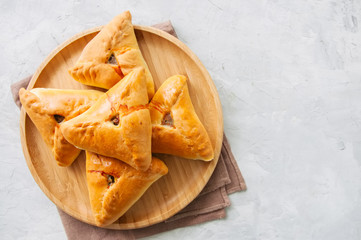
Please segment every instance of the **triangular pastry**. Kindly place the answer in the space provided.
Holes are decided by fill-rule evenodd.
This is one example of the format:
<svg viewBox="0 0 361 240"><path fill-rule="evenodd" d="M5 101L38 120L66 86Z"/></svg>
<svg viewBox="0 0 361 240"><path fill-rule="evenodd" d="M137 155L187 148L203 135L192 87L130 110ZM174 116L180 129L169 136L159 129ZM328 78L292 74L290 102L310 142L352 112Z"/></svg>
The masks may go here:
<svg viewBox="0 0 361 240"><path fill-rule="evenodd" d="M168 169L162 161L153 157L151 164L147 171L139 171L122 162L117 159L106 157L86 151L86 172L91 208L98 226L105 226L111 224L124 214L144 193L150 186L153 183L168 172Z"/></svg>
<svg viewBox="0 0 361 240"><path fill-rule="evenodd" d="M101 155L112 157L124 161L136 169L145 171L149 167L151 160L151 121L149 111L147 107L148 99L144 74L144 69L137 69L127 75L124 79L109 90L87 111L75 118L62 124L61 130L65 137L69 142L82 149L97 153Z"/></svg>
<svg viewBox="0 0 361 240"><path fill-rule="evenodd" d="M157 153L162 153L175 155L190 159L198 159L208 161L214 158L213 148L209 137L203 125L200 121L195 111L189 95L186 79L186 77L181 75L175 75L166 80L157 91L152 100L149 106L152 122L152 152Z"/></svg>
<svg viewBox="0 0 361 240"><path fill-rule="evenodd" d="M104 88L109 89L122 79L130 72L135 69L141 67L145 68L145 76L147 85L147 89L149 100L154 94L154 86L153 79L146 63L139 48L131 20L131 14L127 11L115 17L111 22L110 22L102 28L100 32L89 42L83 50L81 55L74 67L68 70L69 72L74 79L84 84Z"/></svg>
<svg viewBox="0 0 361 240"><path fill-rule="evenodd" d="M76 158L79 154L81 150L66 141L63 135L59 129L64 122L77 116L89 109L104 92L93 90L72 90L52 89L36 88L29 91L22 88L19 92L19 96L23 107L39 131L46 144L50 147L56 161L59 166L69 166Z"/></svg>

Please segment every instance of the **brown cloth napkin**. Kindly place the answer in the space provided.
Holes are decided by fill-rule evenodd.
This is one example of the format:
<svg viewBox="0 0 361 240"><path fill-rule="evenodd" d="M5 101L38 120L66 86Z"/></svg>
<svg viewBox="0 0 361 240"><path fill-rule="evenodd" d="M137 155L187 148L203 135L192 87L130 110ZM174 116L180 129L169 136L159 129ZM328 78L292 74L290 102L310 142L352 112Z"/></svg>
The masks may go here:
<svg viewBox="0 0 361 240"><path fill-rule="evenodd" d="M210 179L197 198L182 210L173 216L163 222L148 227L131 230L114 230L99 228L80 221L68 215L58 208L59 213L68 239L85 239L90 240L103 239L107 240L120 239L135 239L153 235L159 233L177 228L184 227L201 223L212 220L220 219L226 216L225 208L230 206L230 201L227 195L236 192L246 190L246 184L231 150L230 145L225 135L223 135L223 140L221 152L217 165ZM14 101L18 107L21 107L18 92L21 87L27 88L31 76L11 85L11 90L13 95ZM153 26L177 37L174 29L170 21L154 25Z"/></svg>

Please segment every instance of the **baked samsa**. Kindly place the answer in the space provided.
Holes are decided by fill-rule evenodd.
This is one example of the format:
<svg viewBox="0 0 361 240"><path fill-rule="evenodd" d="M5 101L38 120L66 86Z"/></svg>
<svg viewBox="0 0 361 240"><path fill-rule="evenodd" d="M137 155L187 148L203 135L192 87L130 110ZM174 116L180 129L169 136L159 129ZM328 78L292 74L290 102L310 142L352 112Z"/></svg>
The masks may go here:
<svg viewBox="0 0 361 240"><path fill-rule="evenodd" d="M86 174L90 200L92 211L98 226L105 226L111 224L124 214L144 193L150 186L153 183L168 172L168 169L162 161L153 157L150 166L147 171L139 171L122 162L117 159L106 157L86 151Z"/></svg>
<svg viewBox="0 0 361 240"><path fill-rule="evenodd" d="M82 52L80 57L74 67L69 70L70 75L76 80L84 84L104 88L109 89L122 79L130 72L135 69L141 67L145 68L145 76L147 87L148 96L150 100L154 94L154 86L153 79L146 63L139 48L131 20L131 14L127 11L115 17L111 22L110 22L102 28L100 32L88 43Z"/></svg>
<svg viewBox="0 0 361 240"><path fill-rule="evenodd" d="M80 153L81 150L69 143L64 137L59 128L64 122L77 116L89 109L91 105L92 105L105 93L94 90L70 90L54 89L36 88L29 91L23 88L19 90L19 97L23 107L32 121L36 126L45 142L50 148L58 165L61 166L70 166L72 163Z"/></svg>
<svg viewBox="0 0 361 240"><path fill-rule="evenodd" d="M130 73L121 81L109 90L88 110L82 114L62 124L61 130L67 140L71 143L79 148L110 157L116 158L125 162L139 170L147 170L151 161L151 121L149 111L147 107L148 99L144 73L144 69L136 69Z"/></svg>
<svg viewBox="0 0 361 240"><path fill-rule="evenodd" d="M198 159L206 161L212 160L214 157L214 153L213 148L206 130L200 121L195 111L189 95L186 79L186 77L181 75L175 75L166 80L156 92L149 106L152 122L152 152L170 154L190 159Z"/></svg>

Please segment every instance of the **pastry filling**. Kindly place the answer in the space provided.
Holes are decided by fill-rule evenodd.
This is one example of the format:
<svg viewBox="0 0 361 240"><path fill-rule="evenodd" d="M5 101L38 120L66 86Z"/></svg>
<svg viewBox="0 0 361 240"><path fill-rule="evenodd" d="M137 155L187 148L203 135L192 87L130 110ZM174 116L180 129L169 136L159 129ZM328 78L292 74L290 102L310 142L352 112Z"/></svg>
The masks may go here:
<svg viewBox="0 0 361 240"><path fill-rule="evenodd" d="M119 115L115 115L117 116L114 116L111 120L114 125L117 126L119 125Z"/></svg>
<svg viewBox="0 0 361 240"><path fill-rule="evenodd" d="M108 59L108 62L109 64L118 65L118 63L116 59L116 58L113 53L112 53Z"/></svg>
<svg viewBox="0 0 361 240"><path fill-rule="evenodd" d="M124 76L124 74L123 74L119 65L113 52L109 57L107 61L108 64L112 65L113 68L120 77L123 78Z"/></svg>
<svg viewBox="0 0 361 240"><path fill-rule="evenodd" d="M107 175L107 178L108 186L112 186L110 185L114 184L115 180L114 176L110 175Z"/></svg>
<svg viewBox="0 0 361 240"><path fill-rule="evenodd" d="M66 118L63 116L55 114L54 116L54 120L55 119L57 123L60 123Z"/></svg>
<svg viewBox="0 0 361 240"><path fill-rule="evenodd" d="M165 114L162 120L161 124L164 125L170 126L174 126L174 122L170 112L169 112Z"/></svg>
<svg viewBox="0 0 361 240"><path fill-rule="evenodd" d="M111 173L114 175L111 175L103 171L95 170L88 170L88 172L93 173L99 173L104 177L105 177L107 182L108 188L115 183L115 177L119 178L120 177L116 175L118 174Z"/></svg>

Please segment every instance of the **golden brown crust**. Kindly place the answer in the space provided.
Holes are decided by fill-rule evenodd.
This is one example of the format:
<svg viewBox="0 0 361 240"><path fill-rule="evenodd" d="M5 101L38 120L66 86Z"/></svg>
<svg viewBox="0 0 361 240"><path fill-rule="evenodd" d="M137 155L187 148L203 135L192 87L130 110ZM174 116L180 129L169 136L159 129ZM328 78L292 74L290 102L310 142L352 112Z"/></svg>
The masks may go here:
<svg viewBox="0 0 361 240"><path fill-rule="evenodd" d="M175 155L190 159L198 159L208 161L214 159L214 151L207 132L197 116L190 98L186 81L186 77L181 75L175 75L166 80L158 90L154 96L149 106L152 122L152 152L157 153L163 153Z"/></svg>
<svg viewBox="0 0 361 240"><path fill-rule="evenodd" d="M136 69L125 77L122 81L118 83L101 97L89 110L77 117L62 124L61 130L67 140L79 148L121 160L129 164L139 170L147 170L151 161L151 121L149 111L147 107L148 100L144 73L144 69Z"/></svg>
<svg viewBox="0 0 361 240"><path fill-rule="evenodd" d="M124 214L144 193L149 187L153 183L168 172L168 169L162 161L153 157L150 166L147 171L139 171L122 162L117 159L106 157L86 151L86 173L89 192L90 201L92 209L97 225L104 226L111 224Z"/></svg>
<svg viewBox="0 0 361 240"><path fill-rule="evenodd" d="M69 72L74 79L84 84L109 89L122 79L130 72L135 69L141 67L145 69L145 73L148 96L150 100L154 94L154 86L153 79L146 63L139 48L131 20L131 14L127 11L117 16L113 20L103 27L101 31L87 44L77 62L73 68L69 69ZM108 63L108 60L113 53L116 60L117 64Z"/></svg>
<svg viewBox="0 0 361 240"><path fill-rule="evenodd" d="M103 93L102 92L93 90L70 90L35 88L29 91L22 88L19 93L20 100L25 110L39 131L47 145L51 148L53 155L59 166L69 166L76 158L81 151L65 140L63 135L59 129L64 122L77 116L86 111ZM63 122L59 123L55 120L55 115L62 117L64 117Z"/></svg>

